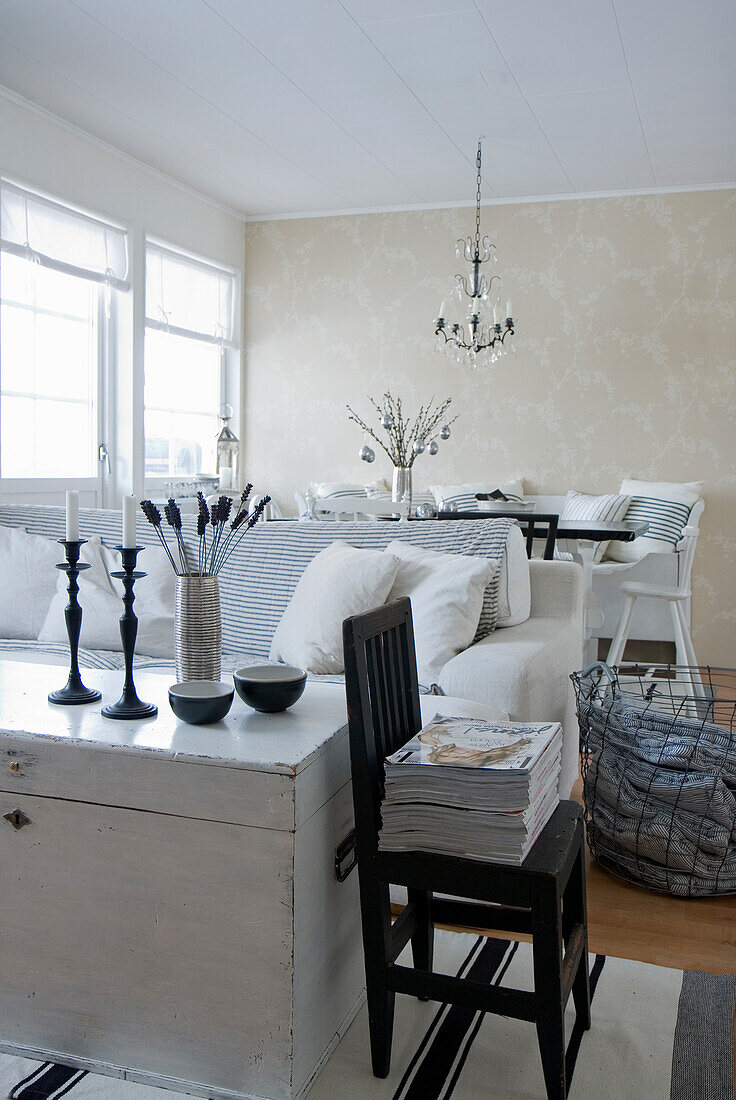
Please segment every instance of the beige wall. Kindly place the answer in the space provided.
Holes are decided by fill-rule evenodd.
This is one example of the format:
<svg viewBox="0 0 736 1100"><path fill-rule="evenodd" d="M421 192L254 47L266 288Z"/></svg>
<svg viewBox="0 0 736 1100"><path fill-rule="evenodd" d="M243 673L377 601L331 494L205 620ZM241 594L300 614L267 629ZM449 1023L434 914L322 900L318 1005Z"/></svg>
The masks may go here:
<svg viewBox="0 0 736 1100"><path fill-rule="evenodd" d="M432 321L459 265L454 256L455 239L473 230L473 210L465 209L254 223L246 231L245 410L246 471L291 510L294 491L314 479L371 480L391 473L381 452L371 467L357 460L362 434L345 419L345 402L368 412L367 396L389 388L411 407L432 396L451 396L459 418L452 441L434 458L423 454L414 466L415 488L431 483L522 476L529 492L616 491L622 475L661 480L704 480L707 505L696 560L694 639L700 660L736 666L736 370L734 246L736 191L708 192L488 207L482 223L498 245L499 263L518 323L517 354L472 372L433 352Z"/></svg>

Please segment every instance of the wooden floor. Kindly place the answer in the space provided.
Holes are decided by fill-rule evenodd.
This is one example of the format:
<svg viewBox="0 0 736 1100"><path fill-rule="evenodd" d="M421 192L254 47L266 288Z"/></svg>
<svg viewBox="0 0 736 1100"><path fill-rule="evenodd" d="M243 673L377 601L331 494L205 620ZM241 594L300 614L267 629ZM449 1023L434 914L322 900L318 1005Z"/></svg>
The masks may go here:
<svg viewBox="0 0 736 1100"><path fill-rule="evenodd" d="M592 953L607 955L678 969L690 969L716 973L736 973L736 896L701 899L679 899L630 884L604 870L588 856L587 888L589 929L589 948ZM580 780L571 796L582 802ZM478 929L479 934L503 936L509 934Z"/></svg>

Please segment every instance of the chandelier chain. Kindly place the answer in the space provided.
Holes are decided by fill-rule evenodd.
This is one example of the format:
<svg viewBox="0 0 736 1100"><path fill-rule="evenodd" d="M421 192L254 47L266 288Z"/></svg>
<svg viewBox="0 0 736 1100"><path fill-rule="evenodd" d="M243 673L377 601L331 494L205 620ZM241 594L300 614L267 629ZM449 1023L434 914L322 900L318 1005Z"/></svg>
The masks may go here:
<svg viewBox="0 0 736 1100"><path fill-rule="evenodd" d="M480 250L480 228L481 206L481 183L482 179L481 170L481 141L479 140L476 160L477 178L476 201L476 220L475 247L476 255L478 255Z"/></svg>

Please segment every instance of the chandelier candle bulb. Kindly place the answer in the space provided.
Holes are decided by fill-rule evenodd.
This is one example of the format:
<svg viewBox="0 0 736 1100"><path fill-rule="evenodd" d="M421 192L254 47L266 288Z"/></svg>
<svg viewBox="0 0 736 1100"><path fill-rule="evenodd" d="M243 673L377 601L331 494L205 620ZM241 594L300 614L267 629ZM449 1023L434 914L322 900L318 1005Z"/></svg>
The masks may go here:
<svg viewBox="0 0 736 1100"><path fill-rule="evenodd" d="M512 306L510 298L506 303L506 317L511 319L512 315L512 311Z"/></svg>
<svg viewBox="0 0 736 1100"><path fill-rule="evenodd" d="M66 541L71 542L78 541L79 537L79 492L75 490L66 491Z"/></svg>
<svg viewBox="0 0 736 1100"><path fill-rule="evenodd" d="M123 496L122 521L122 546L127 549L136 547L136 520L137 502L133 496Z"/></svg>

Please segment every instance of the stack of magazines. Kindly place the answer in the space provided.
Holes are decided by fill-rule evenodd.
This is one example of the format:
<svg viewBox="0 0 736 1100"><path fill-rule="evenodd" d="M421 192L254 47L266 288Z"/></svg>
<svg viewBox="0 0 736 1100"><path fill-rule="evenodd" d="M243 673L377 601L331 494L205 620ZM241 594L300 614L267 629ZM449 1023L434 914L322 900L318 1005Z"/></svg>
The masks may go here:
<svg viewBox="0 0 736 1100"><path fill-rule="evenodd" d="M414 738L385 761L385 788L379 846L386 851L424 851L520 866L557 805L562 736L560 723L499 723L436 715Z"/></svg>

